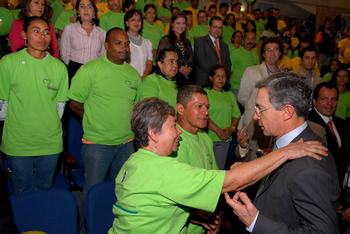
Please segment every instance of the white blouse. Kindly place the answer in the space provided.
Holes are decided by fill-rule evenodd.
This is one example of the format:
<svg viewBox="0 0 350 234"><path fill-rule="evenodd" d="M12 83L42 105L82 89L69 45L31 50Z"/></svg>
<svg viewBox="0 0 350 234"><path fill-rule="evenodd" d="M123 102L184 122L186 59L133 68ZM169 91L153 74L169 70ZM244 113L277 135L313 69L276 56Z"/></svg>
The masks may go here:
<svg viewBox="0 0 350 234"><path fill-rule="evenodd" d="M141 77L144 73L146 68L146 64L148 60L154 61L153 60L152 45L151 41L145 38L142 38L142 43L139 47L130 41L130 54L131 52L130 59L130 65L136 69L139 73Z"/></svg>

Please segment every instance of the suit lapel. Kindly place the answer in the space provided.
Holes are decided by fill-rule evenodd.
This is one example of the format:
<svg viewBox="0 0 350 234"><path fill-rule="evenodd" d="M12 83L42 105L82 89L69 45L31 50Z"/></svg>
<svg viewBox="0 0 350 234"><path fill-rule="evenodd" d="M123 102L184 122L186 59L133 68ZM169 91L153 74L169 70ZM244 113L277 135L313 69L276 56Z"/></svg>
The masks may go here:
<svg viewBox="0 0 350 234"><path fill-rule="evenodd" d="M218 56L216 50L212 41L209 35L209 33L205 38L206 40L207 45L208 43L209 49L210 47L215 55L216 55L216 56L218 60Z"/></svg>

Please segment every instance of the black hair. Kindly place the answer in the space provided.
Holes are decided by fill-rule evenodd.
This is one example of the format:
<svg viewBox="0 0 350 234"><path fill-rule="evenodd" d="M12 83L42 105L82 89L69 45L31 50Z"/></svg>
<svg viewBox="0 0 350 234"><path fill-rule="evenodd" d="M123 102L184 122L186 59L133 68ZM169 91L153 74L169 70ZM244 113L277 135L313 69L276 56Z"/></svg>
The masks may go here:
<svg viewBox="0 0 350 234"><path fill-rule="evenodd" d="M123 2L122 5L122 11L125 13L127 7L129 10L130 6L134 5L135 4L131 1L127 0Z"/></svg>
<svg viewBox="0 0 350 234"><path fill-rule="evenodd" d="M214 16L216 17L211 18L209 25L210 26L212 26L212 21L217 20L221 21L222 22L224 21L218 16Z"/></svg>
<svg viewBox="0 0 350 234"><path fill-rule="evenodd" d="M227 13L224 19L223 23L226 27L227 25L227 19L230 17L228 16L233 16L234 20L233 25L232 23L232 28L235 29L236 21L236 19L233 13L229 12L231 13Z"/></svg>
<svg viewBox="0 0 350 234"><path fill-rule="evenodd" d="M223 68L226 74L226 82L222 89L227 92L228 90L229 92L231 87L230 82L230 77L229 75L230 73L226 67L227 66L223 66L225 65L217 63L219 64L215 64L212 66L210 68L207 75L207 79L202 88L208 88L212 89L213 85L212 80L211 82L210 77L213 77L218 69Z"/></svg>
<svg viewBox="0 0 350 234"><path fill-rule="evenodd" d="M163 0L162 5L163 8L170 9L166 7L164 3L164 0ZM171 1L170 10L172 10L172 0Z"/></svg>
<svg viewBox="0 0 350 234"><path fill-rule="evenodd" d="M114 27L116 28L113 28L108 31L107 30L105 42L108 42L110 37L111 32L114 31L121 31L126 32L124 30L118 27Z"/></svg>
<svg viewBox="0 0 350 234"><path fill-rule="evenodd" d="M261 46L261 52L263 60L265 60L263 53L264 55L265 51L265 48L267 44L273 43L277 43L279 47L279 49L281 53L280 58L279 56L279 60L284 55L283 50L283 44L280 38L274 37L269 37L264 40L263 41L262 45Z"/></svg>
<svg viewBox="0 0 350 234"><path fill-rule="evenodd" d="M315 88L313 92L313 100L314 98L317 102L317 100L319 96L319 92L322 87L325 87L331 90L332 89L336 89L339 97L339 90L337 86L336 85L336 84L329 82L323 82L319 84L315 87Z"/></svg>
<svg viewBox="0 0 350 234"><path fill-rule="evenodd" d="M95 12L93 17L92 20L92 24L97 25L95 26L99 26L99 20L97 16L98 9L97 8L94 2L95 1L89 0L93 7ZM81 0L77 0L76 7L76 11L78 12L79 7ZM78 20L81 24L82 23L81 20L81 18L79 14L77 14L77 22Z"/></svg>
<svg viewBox="0 0 350 234"><path fill-rule="evenodd" d="M234 43L234 39L236 34L239 33L240 33L243 39L243 35L241 31L237 30L232 34L231 40L232 44Z"/></svg>
<svg viewBox="0 0 350 234"><path fill-rule="evenodd" d="M225 2L224 2L220 4L219 9L224 8L222 7L227 7L228 9L229 5Z"/></svg>
<svg viewBox="0 0 350 234"><path fill-rule="evenodd" d="M201 13L205 13L205 14L207 13L203 10L199 10L197 14L198 19L199 17L200 12Z"/></svg>
<svg viewBox="0 0 350 234"><path fill-rule="evenodd" d="M254 27L253 31L256 35L256 25L254 20L250 20L248 21L247 21L245 29L244 33L245 31L245 33L248 32L248 28L247 27L248 23L251 23L253 26Z"/></svg>
<svg viewBox="0 0 350 234"><path fill-rule="evenodd" d="M208 11L209 13L210 9L215 8L217 9L217 5L215 4L213 4L209 6Z"/></svg>
<svg viewBox="0 0 350 234"><path fill-rule="evenodd" d="M277 26L278 22L276 17L272 16L269 16L268 19L268 21L265 27L266 30L270 29L271 31L276 33L276 34L278 33Z"/></svg>
<svg viewBox="0 0 350 234"><path fill-rule="evenodd" d="M260 9L256 9L252 11L254 12L253 13L257 12L261 12L261 10Z"/></svg>
<svg viewBox="0 0 350 234"><path fill-rule="evenodd" d="M48 27L49 25L49 24L46 19L42 18L43 17L31 16L33 17L29 17L25 19L23 26L23 31L26 32L27 32L27 30L29 26L31 23L32 22L36 20L41 20L47 23Z"/></svg>
<svg viewBox="0 0 350 234"><path fill-rule="evenodd" d="M202 88L200 86L192 85L187 85L185 86L180 88L177 94L177 103L183 105L185 109L187 108L187 104L190 102L191 102L193 94L197 93L205 95L207 95L206 91Z"/></svg>
<svg viewBox="0 0 350 234"><path fill-rule="evenodd" d="M140 10L134 9L130 9L132 10L127 11L124 16L124 23L125 31L127 32L129 31L129 27L126 23L128 20L129 19L133 17L135 15L139 15L141 20L141 26L138 32L139 35L142 31L143 27L143 23L142 14Z"/></svg>
<svg viewBox="0 0 350 234"><path fill-rule="evenodd" d="M299 57L302 58L303 58L303 57L306 51L307 52L315 52L317 56L317 52L315 48L310 46L307 46L309 47L305 47L299 54Z"/></svg>

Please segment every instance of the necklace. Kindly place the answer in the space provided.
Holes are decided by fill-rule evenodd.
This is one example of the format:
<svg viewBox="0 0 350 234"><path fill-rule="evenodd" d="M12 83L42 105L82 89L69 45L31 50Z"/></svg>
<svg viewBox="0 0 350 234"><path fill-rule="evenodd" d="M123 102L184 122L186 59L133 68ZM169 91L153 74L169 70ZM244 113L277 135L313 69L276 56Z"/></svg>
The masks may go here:
<svg viewBox="0 0 350 234"><path fill-rule="evenodd" d="M129 30L127 33L129 38L133 44L138 45L136 46L140 46L142 43L142 37L140 35L136 36L131 35L129 32Z"/></svg>

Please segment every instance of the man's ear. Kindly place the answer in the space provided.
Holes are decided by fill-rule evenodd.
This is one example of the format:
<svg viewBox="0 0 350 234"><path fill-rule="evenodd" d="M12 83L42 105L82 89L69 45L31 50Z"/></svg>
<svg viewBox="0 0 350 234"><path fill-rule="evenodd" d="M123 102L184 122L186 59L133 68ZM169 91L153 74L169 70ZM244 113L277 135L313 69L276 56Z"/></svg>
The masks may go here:
<svg viewBox="0 0 350 234"><path fill-rule="evenodd" d="M185 109L183 105L179 103L176 104L176 109L179 115L183 115L184 111L184 109Z"/></svg>
<svg viewBox="0 0 350 234"><path fill-rule="evenodd" d="M288 120L292 118L295 113L296 115L294 107L291 105L285 105L282 109L284 112L283 116L283 120Z"/></svg>
<svg viewBox="0 0 350 234"><path fill-rule="evenodd" d="M316 106L316 101L313 97L312 101L314 106Z"/></svg>
<svg viewBox="0 0 350 234"><path fill-rule="evenodd" d="M104 42L104 46L106 50L107 52L108 50L108 46L109 46L108 42Z"/></svg>

